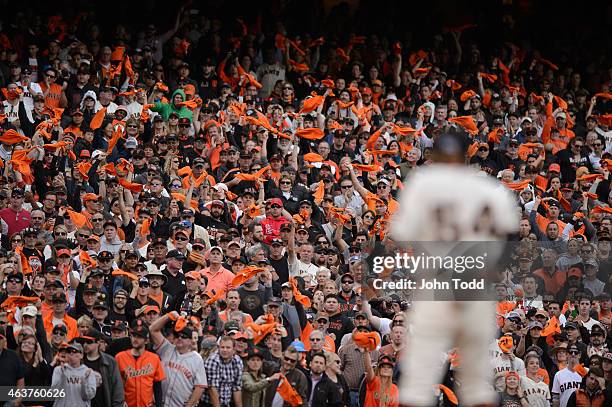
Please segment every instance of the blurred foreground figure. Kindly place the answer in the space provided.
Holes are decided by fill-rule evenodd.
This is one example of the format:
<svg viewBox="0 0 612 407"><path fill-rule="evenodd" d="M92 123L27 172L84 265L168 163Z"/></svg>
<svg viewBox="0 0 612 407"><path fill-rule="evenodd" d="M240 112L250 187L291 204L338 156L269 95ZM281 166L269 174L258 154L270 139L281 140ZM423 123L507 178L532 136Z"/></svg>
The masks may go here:
<svg viewBox="0 0 612 407"><path fill-rule="evenodd" d="M436 141L435 165L418 170L408 179L400 201L400 209L392 223L394 239L398 241L446 242L478 241L485 242L504 240L506 235L516 230L518 223L516 206L510 194L506 193L497 182L464 165L465 148L459 138L446 135ZM460 383L459 399L462 406L491 405L496 403L496 395L492 386L491 370L487 356L487 349L495 334L495 304L489 301L416 301L411 310L412 332L402 363L403 369L400 386L400 404L411 406L434 406L434 386L441 382L443 376L444 356L452 347L458 347L461 362L457 378Z"/></svg>

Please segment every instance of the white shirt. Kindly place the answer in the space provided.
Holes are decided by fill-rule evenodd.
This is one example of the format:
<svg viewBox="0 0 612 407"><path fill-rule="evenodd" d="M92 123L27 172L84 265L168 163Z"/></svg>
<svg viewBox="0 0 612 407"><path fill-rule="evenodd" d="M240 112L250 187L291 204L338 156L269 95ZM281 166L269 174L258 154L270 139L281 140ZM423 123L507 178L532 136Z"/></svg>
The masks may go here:
<svg viewBox="0 0 612 407"><path fill-rule="evenodd" d="M520 383L530 407L550 407L549 401L551 398L550 390L548 385L542 381L537 383L533 380L525 376L520 376Z"/></svg>
<svg viewBox="0 0 612 407"><path fill-rule="evenodd" d="M391 223L391 232L397 240L444 241L474 241L499 240L500 236L491 236L488 232L491 228L481 224L481 216L488 207L494 228L499 234L514 232L518 227L519 220L515 202L509 192L497 191L499 183L487 177L479 176L472 168L461 165L440 164L413 171L405 183L406 187L402 191L400 200L401 204Z"/></svg>
<svg viewBox="0 0 612 407"><path fill-rule="evenodd" d="M568 368L564 368L556 373L553 380L552 393L554 394L558 394L560 398L560 407L566 407L570 397L580 386L583 378L578 373L570 371Z"/></svg>

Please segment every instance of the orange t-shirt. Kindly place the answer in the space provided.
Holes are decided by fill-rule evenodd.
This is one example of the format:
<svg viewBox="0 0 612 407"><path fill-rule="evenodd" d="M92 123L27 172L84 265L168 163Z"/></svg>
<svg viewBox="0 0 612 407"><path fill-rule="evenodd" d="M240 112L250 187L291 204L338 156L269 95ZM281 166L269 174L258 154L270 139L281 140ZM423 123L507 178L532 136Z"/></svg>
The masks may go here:
<svg viewBox="0 0 612 407"><path fill-rule="evenodd" d="M534 275L540 277L544 281L545 287L546 292L555 295L558 293L565 284L567 276L566 273L557 269L551 277L544 269L538 269L533 272Z"/></svg>
<svg viewBox="0 0 612 407"><path fill-rule="evenodd" d="M77 321L71 317L66 314L63 319L63 323L67 328L67 335L66 339L69 341L80 335L77 328ZM49 312L46 316L43 317L43 322L48 339L49 340L51 339L52 331L54 327L53 322L53 312Z"/></svg>
<svg viewBox="0 0 612 407"><path fill-rule="evenodd" d="M372 381L368 382L366 386L366 395L364 405L364 407L399 407L399 391L397 385L391 383L390 392L386 405L381 405L381 384L379 376L375 376Z"/></svg>
<svg viewBox="0 0 612 407"><path fill-rule="evenodd" d="M153 388L154 382L160 382L165 379L164 371L159 356L146 350L140 357L136 358L132 355L131 350L126 350L117 354L115 358L124 384L125 398L128 407L148 407L153 404L154 396L154 392Z"/></svg>
<svg viewBox="0 0 612 407"><path fill-rule="evenodd" d="M60 103L62 92L62 87L57 84L52 84L49 92L45 98L45 107L53 109L54 108L60 108ZM40 82L39 84L44 93L47 88L46 84L44 82Z"/></svg>

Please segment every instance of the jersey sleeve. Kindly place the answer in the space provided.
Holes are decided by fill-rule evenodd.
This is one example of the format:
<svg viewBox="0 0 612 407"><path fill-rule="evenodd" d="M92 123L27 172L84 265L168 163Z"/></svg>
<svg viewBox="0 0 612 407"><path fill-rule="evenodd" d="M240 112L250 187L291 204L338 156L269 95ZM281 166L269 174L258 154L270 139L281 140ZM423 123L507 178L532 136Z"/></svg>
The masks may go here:
<svg viewBox="0 0 612 407"><path fill-rule="evenodd" d="M553 380L552 393L556 394L560 394L559 374L559 372L558 371L555 375Z"/></svg>
<svg viewBox="0 0 612 407"><path fill-rule="evenodd" d="M154 381L156 382L160 382L164 380L165 379L165 375L162 363L160 357L154 354L151 356L155 358L154 365L155 369L154 374Z"/></svg>
<svg viewBox="0 0 612 407"><path fill-rule="evenodd" d="M194 367L195 374L194 379L194 385L197 386L207 387L207 379L203 360L201 356L196 353L197 358L194 358L194 362L195 366Z"/></svg>

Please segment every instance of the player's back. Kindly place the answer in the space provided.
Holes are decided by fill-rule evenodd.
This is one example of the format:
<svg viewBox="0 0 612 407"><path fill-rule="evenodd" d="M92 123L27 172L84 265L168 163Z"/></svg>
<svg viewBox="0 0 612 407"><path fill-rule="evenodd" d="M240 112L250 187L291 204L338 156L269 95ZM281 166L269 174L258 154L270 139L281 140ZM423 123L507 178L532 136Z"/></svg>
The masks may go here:
<svg viewBox="0 0 612 407"><path fill-rule="evenodd" d="M393 218L392 225L392 235L396 240L453 241L498 240L517 229L519 220L515 202L510 193L500 188L500 184L487 176L480 175L471 168L463 165L440 164L416 170L404 182L405 186L400 198L400 208Z"/></svg>

